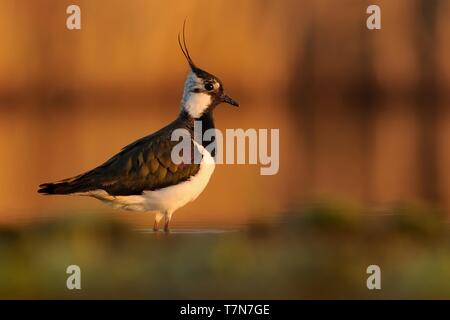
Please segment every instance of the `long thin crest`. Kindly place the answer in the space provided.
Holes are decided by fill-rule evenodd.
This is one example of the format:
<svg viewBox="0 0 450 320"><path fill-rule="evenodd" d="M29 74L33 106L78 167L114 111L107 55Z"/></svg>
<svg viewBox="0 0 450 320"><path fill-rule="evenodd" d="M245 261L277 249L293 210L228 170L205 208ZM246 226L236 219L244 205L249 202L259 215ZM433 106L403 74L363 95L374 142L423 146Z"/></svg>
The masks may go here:
<svg viewBox="0 0 450 320"><path fill-rule="evenodd" d="M196 67L191 57L190 56L186 42L186 40L185 29L187 17L184 21L183 25L182 34L182 39L179 32L178 35L178 41L181 51L182 49L183 54L185 57L191 68L191 69L195 69Z"/></svg>

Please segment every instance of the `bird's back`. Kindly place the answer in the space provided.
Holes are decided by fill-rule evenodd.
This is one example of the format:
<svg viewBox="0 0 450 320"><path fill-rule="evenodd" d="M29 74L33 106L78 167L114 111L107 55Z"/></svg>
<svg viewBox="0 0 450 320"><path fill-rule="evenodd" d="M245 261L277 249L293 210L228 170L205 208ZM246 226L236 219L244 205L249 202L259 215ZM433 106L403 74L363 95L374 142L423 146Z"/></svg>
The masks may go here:
<svg viewBox="0 0 450 320"><path fill-rule="evenodd" d="M193 162L176 164L172 161L171 156L172 148L179 142L171 140L172 132L177 129L186 129L192 134L192 126L190 122L180 116L169 125L152 134L142 138L126 146L117 154L101 165L81 175L54 183L45 183L40 186L39 193L48 194L65 194L82 193L97 190L104 190L111 196L128 195L138 195L148 190L156 190L188 180L199 171L199 165ZM192 143L191 150L197 150ZM191 158L193 161L193 151Z"/></svg>

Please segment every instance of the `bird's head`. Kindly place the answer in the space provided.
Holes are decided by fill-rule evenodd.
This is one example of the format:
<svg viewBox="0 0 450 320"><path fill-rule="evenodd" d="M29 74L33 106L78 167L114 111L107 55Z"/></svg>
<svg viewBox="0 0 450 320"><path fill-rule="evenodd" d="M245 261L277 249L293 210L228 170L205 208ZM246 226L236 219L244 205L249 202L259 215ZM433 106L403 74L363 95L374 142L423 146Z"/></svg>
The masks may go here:
<svg viewBox="0 0 450 320"><path fill-rule="evenodd" d="M190 69L187 78L185 82L183 96L181 105L182 111L186 112L193 118L199 118L204 114L213 110L218 104L223 103L238 107L239 103L224 93L224 88L221 80L212 74L205 71L197 67L191 58L186 44L185 35L185 24L183 24L183 36L181 41L180 34L178 36L178 41L181 49L189 65Z"/></svg>

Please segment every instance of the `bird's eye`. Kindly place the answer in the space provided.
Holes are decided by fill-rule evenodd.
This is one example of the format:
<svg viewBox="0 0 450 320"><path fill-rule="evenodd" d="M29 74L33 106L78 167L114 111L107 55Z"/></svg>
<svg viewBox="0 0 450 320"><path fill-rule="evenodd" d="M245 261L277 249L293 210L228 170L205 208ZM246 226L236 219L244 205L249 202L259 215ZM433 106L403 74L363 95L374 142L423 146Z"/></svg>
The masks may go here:
<svg viewBox="0 0 450 320"><path fill-rule="evenodd" d="M213 84L209 83L206 83L204 87L207 91L212 91L214 88Z"/></svg>

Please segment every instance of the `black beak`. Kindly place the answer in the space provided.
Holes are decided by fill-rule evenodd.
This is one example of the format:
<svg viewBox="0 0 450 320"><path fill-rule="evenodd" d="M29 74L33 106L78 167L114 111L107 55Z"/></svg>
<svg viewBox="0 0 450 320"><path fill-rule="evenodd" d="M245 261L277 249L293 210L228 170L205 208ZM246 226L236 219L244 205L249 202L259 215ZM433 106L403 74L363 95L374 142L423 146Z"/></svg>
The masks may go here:
<svg viewBox="0 0 450 320"><path fill-rule="evenodd" d="M230 97L228 95L224 94L221 99L221 101L237 107L239 107L239 103Z"/></svg>

